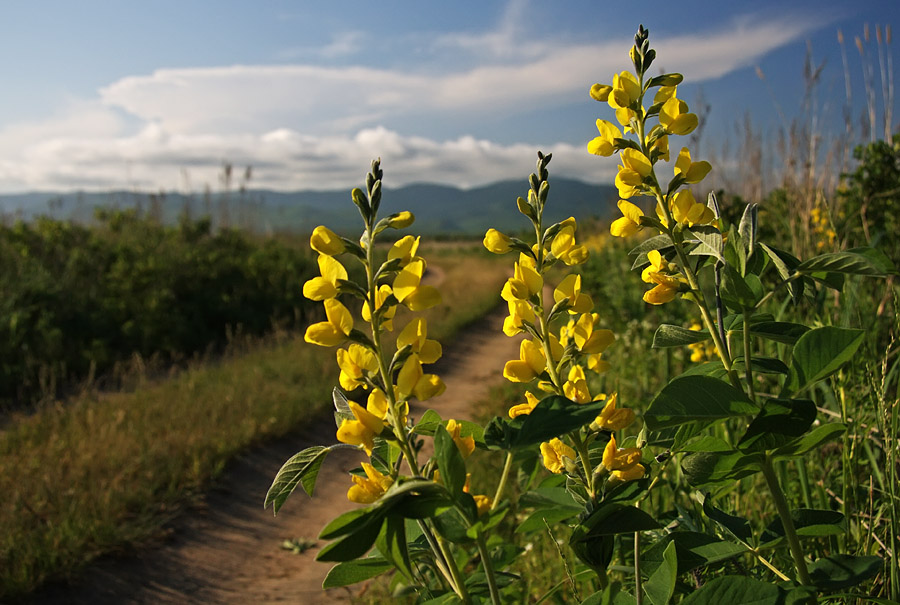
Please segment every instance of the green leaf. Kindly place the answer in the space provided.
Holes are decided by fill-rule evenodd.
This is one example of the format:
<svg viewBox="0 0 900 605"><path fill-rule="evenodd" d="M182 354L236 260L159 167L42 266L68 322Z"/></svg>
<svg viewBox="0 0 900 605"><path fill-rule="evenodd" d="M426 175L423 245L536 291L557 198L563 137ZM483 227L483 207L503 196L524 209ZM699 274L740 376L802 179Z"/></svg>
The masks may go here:
<svg viewBox="0 0 900 605"><path fill-rule="evenodd" d="M530 414L507 420L496 417L490 422L484 433L484 441L489 448L505 450L530 446L544 442L590 423L602 410L604 402L595 402L584 404L579 404L560 396L548 396L539 402Z"/></svg>
<svg viewBox="0 0 900 605"><path fill-rule="evenodd" d="M266 495L263 508L273 505L273 514L276 514L298 485L302 485L305 492L312 497L318 473L330 448L321 446L315 446L306 449L292 456L280 469Z"/></svg>
<svg viewBox="0 0 900 605"><path fill-rule="evenodd" d="M812 401L803 399L787 400L769 398L764 403L763 408L750 424L737 445L738 449L748 452L753 451L764 451L779 448L807 432L816 418L817 408Z"/></svg>
<svg viewBox="0 0 900 605"><path fill-rule="evenodd" d="M751 367L754 372L765 374L776 374L787 375L789 372L789 367L785 364L780 359L767 357L751 357ZM744 368L743 357L735 357L733 368L740 373Z"/></svg>
<svg viewBox="0 0 900 605"><path fill-rule="evenodd" d="M383 515L383 511L379 507L373 506L354 509L340 515L327 524L321 531L319 535L319 539L332 539L344 535L351 534L367 526L378 522Z"/></svg>
<svg viewBox="0 0 900 605"><path fill-rule="evenodd" d="M737 538L746 542L750 540L752 536L750 524L748 520L737 516L731 515L713 506L711 497L707 493L704 498L703 507L704 513L711 519L723 527Z"/></svg>
<svg viewBox="0 0 900 605"><path fill-rule="evenodd" d="M654 335L652 346L654 348L661 348L681 346L704 341L710 338L709 332L705 330L692 330L678 326L666 324L661 324L658 328Z"/></svg>
<svg viewBox="0 0 900 605"><path fill-rule="evenodd" d="M863 330L826 326L811 330L799 338L794 346L792 353L791 372L785 385L782 395L799 392L832 374L851 358L861 344L865 334Z"/></svg>
<svg viewBox="0 0 900 605"><path fill-rule="evenodd" d="M391 569L392 565L379 555L362 559L353 560L340 563L331 568L324 580L322 585L324 589L347 586L375 577Z"/></svg>
<svg viewBox="0 0 900 605"><path fill-rule="evenodd" d="M808 327L801 324L771 321L771 322L751 323L751 335L760 337L765 339L784 344L793 345L801 336L809 331ZM736 330L734 335L742 335L742 330Z"/></svg>
<svg viewBox="0 0 900 605"><path fill-rule="evenodd" d="M569 508L580 508L576 504L567 490L563 487L554 486L550 487L543 487L543 486L525 493L519 498L519 506L526 508L554 508L558 506Z"/></svg>
<svg viewBox="0 0 900 605"><path fill-rule="evenodd" d="M428 409L424 413L418 423L414 426L413 431L421 435L433 436L435 430L438 425L443 425L443 420L439 414L432 409Z"/></svg>
<svg viewBox="0 0 900 605"><path fill-rule="evenodd" d="M349 561L363 556L373 545L382 529L383 515L377 515L368 523L358 528L354 531L327 545L316 556L316 561L325 561L340 562Z"/></svg>
<svg viewBox="0 0 900 605"><path fill-rule="evenodd" d="M535 531L543 531L546 527L545 523L553 527L554 525L567 520L575 516L581 511L581 507L573 507L562 507L551 509L543 509L535 511L528 516L525 520L520 523L516 530L516 533L527 533Z"/></svg>
<svg viewBox="0 0 900 605"><path fill-rule="evenodd" d="M466 466L458 447L444 426L440 425L435 429L434 440L435 455L442 483L446 486L452 496L457 500L463 492L466 480Z"/></svg>
<svg viewBox="0 0 900 605"><path fill-rule="evenodd" d="M759 245L766 253L776 268L782 280L787 280L792 274L794 270L790 267L795 267L799 264L799 260L788 253L772 248L765 244L759 242ZM804 286L803 280L795 280L788 283L787 287L794 304L798 304L802 297Z"/></svg>
<svg viewBox="0 0 900 605"><path fill-rule="evenodd" d="M774 452L774 456L781 457L799 456L818 447L823 444L840 436L847 428L841 423L830 423L824 425L818 426L808 433L790 442L779 448Z"/></svg>
<svg viewBox="0 0 900 605"><path fill-rule="evenodd" d="M647 253L653 250L663 251L674 246L670 237L666 235L658 235L649 238L628 252L628 256L636 256L632 270L643 265L647 265L649 261L647 257Z"/></svg>
<svg viewBox="0 0 900 605"><path fill-rule="evenodd" d="M840 512L827 510L798 508L791 510L791 518L799 537L817 537L843 534L846 529L846 520ZM780 518L776 517L766 528L762 535L762 540L766 545L770 545L784 537L784 529Z"/></svg>
<svg viewBox="0 0 900 605"><path fill-rule="evenodd" d="M724 267L721 291L722 299L730 309L740 312L744 310L753 309L762 297L762 287L758 277L749 274L743 278L732 265L728 264Z"/></svg>
<svg viewBox="0 0 900 605"><path fill-rule="evenodd" d="M770 583L743 576L723 576L715 579L707 583L682 601L682 605L783 605L786 593L782 588Z"/></svg>
<svg viewBox="0 0 900 605"><path fill-rule="evenodd" d="M808 274L826 272L883 277L892 274L896 274L896 270L888 257L878 250L873 248L858 248L846 251L824 254L804 261L796 268L797 272Z"/></svg>
<svg viewBox="0 0 900 605"><path fill-rule="evenodd" d="M376 540L375 545L378 550L408 581L412 581L414 577L410 562L405 527L405 520L401 517L392 515L387 518Z"/></svg>
<svg viewBox="0 0 900 605"><path fill-rule="evenodd" d="M661 563L652 574L643 586L647 596L654 605L667 605L673 594L678 573L678 558L676 552L676 547L674 542L670 542L664 550Z"/></svg>
<svg viewBox="0 0 900 605"><path fill-rule="evenodd" d="M715 565L745 553L748 549L742 545L726 541L705 533L686 531L677 531L671 533L642 553L641 557L643 571L652 576L665 561L665 552L674 547L676 555L677 568L674 575L681 575L699 567Z"/></svg>
<svg viewBox="0 0 900 605"><path fill-rule="evenodd" d="M697 255L712 256L724 264L725 260L722 254L724 247L722 235L720 231L714 227L709 227L697 226L687 232L700 243L689 253L693 256Z"/></svg>
<svg viewBox="0 0 900 605"><path fill-rule="evenodd" d="M878 573L883 569L884 563L880 557L874 556L854 556L843 554L820 558L808 568L812 582L821 590L835 590L855 586Z"/></svg>
<svg viewBox="0 0 900 605"><path fill-rule="evenodd" d="M761 455L757 454L747 454L737 451L729 452L699 452L686 456L682 460L682 469L688 480L693 486L698 487L728 482L732 482L760 471Z"/></svg>
<svg viewBox="0 0 900 605"><path fill-rule="evenodd" d="M653 400L644 416L645 422L649 429L655 430L688 422L695 421L710 423L720 419L736 416L754 414L759 410L749 400L744 393L724 381L706 376L691 375L677 377L668 383Z"/></svg>
<svg viewBox="0 0 900 605"><path fill-rule="evenodd" d="M704 376L713 378L724 381L728 375L721 361L716 360L692 365L680 375L683 376Z"/></svg>
<svg viewBox="0 0 900 605"><path fill-rule="evenodd" d="M647 513L635 507L621 504L606 504L595 510L580 524L575 529L572 536L572 542L602 535L611 535L655 529L659 529L659 524Z"/></svg>

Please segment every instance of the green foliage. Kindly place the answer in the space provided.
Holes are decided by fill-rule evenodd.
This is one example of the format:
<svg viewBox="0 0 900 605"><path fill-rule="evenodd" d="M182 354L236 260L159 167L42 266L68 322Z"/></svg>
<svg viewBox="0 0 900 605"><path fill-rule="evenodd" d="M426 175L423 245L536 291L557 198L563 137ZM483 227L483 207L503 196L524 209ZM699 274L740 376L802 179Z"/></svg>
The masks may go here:
<svg viewBox="0 0 900 605"><path fill-rule="evenodd" d="M104 373L135 355L173 360L223 346L231 334L261 335L276 326L290 328L310 317L309 304L301 297L300 284L316 270L308 254L273 239L258 242L233 229L212 233L209 221L183 222L178 227L165 227L131 212L101 212L94 227L42 218L31 224L21 223L0 227L0 364L0 400L28 402L66 384Z"/></svg>

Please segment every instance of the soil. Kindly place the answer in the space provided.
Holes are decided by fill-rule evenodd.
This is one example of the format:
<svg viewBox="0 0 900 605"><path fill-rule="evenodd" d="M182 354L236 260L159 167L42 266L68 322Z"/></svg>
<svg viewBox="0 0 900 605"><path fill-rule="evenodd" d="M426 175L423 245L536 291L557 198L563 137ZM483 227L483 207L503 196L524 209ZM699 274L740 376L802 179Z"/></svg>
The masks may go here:
<svg viewBox="0 0 900 605"><path fill-rule="evenodd" d="M363 453L340 449L329 454L320 472L313 499L298 489L274 518L271 511L262 509L263 499L278 469L292 455L308 446L335 443L335 427L331 418L325 418L300 433L253 450L233 462L202 501L173 522L158 543L117 558L107 557L93 565L78 579L68 584L50 587L34 598L36 603L107 604L142 603L201 603L208 604L287 603L314 604L348 602L353 592L366 589L363 585L325 591L320 586L332 564L315 562L316 553L325 543L314 541L321 528L339 514L356 506L345 499L350 483L348 471L363 460ZM485 399L491 387L503 381L501 371L504 361L518 357L518 339L507 338L501 330L505 304L459 336L440 361L430 368L446 382L446 393L426 403L444 418L470 418L473 403ZM307 541L315 544L300 554L282 547L286 540ZM413 409L413 415L420 415L425 408Z"/></svg>

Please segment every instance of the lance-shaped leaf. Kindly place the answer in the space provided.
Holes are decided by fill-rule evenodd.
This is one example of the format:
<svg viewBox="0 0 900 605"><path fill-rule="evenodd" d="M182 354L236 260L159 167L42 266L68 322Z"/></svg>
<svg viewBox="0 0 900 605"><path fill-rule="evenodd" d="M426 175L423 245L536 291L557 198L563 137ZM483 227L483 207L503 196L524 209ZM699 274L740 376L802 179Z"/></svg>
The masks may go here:
<svg viewBox="0 0 900 605"><path fill-rule="evenodd" d="M696 247L691 250L690 255L698 255L711 256L715 258L720 262L725 263L725 259L723 256L724 245L722 236L717 228L709 226L696 226L689 231L692 237L699 241Z"/></svg>
<svg viewBox="0 0 900 605"><path fill-rule="evenodd" d="M856 248L848 251L824 254L804 261L795 269L799 272L807 274L824 273L840 273L881 277L897 273L889 258L880 251L874 248Z"/></svg>
<svg viewBox="0 0 900 605"><path fill-rule="evenodd" d="M498 418L493 419L484 431L484 441L489 448L502 449L510 449L530 446L552 439L589 423L602 411L605 402L596 402L579 404L560 396L549 396L541 400L530 413L508 421Z"/></svg>
<svg viewBox="0 0 900 605"><path fill-rule="evenodd" d="M764 451L779 448L807 432L815 419L817 411L815 404L809 400L795 400L769 399L764 402L763 408L750 424L738 444L738 448L744 451Z"/></svg>
<svg viewBox="0 0 900 605"><path fill-rule="evenodd" d="M785 457L798 456L814 449L827 442L837 438L847 429L842 423L829 423L817 427L809 432L777 449L773 454L776 457Z"/></svg>
<svg viewBox="0 0 900 605"><path fill-rule="evenodd" d="M653 605L667 605L673 594L678 574L678 566L679 562L674 541L665 546L661 560L644 585L646 594Z"/></svg>
<svg viewBox="0 0 900 605"><path fill-rule="evenodd" d="M446 429L442 424L435 428L434 441L435 455L440 473L441 480L454 498L458 498L463 492L466 480L466 466L459 449Z"/></svg>
<svg viewBox="0 0 900 605"><path fill-rule="evenodd" d="M275 515L298 485L302 485L305 492L311 497L313 494L317 476L323 462L331 447L315 446L306 449L292 456L280 469L267 493L264 504L265 509L271 504Z"/></svg>
<svg viewBox="0 0 900 605"><path fill-rule="evenodd" d="M747 552L747 548L742 545L720 539L715 536L703 533L688 531L677 531L669 534L641 554L642 570L648 574L652 574L664 562L664 554L669 548L674 547L677 557L677 563L676 576L685 573L702 566L714 565L735 557Z"/></svg>
<svg viewBox="0 0 900 605"><path fill-rule="evenodd" d="M386 520L376 540L375 545L379 552L409 581L413 580L413 573L407 545L407 535L405 529L405 521L401 516L391 515Z"/></svg>
<svg viewBox="0 0 900 605"><path fill-rule="evenodd" d="M682 470L690 483L695 487L710 486L727 482L732 482L761 471L762 454L745 454L737 450L728 452L699 452L685 456L682 460Z"/></svg>
<svg viewBox="0 0 900 605"><path fill-rule="evenodd" d="M811 330L799 338L794 346L792 353L791 372L783 388L782 396L797 393L832 374L851 358L861 344L865 334L863 330L826 326Z"/></svg>
<svg viewBox="0 0 900 605"><path fill-rule="evenodd" d="M665 324L661 324L657 329L654 335L652 346L654 348L662 348L682 346L702 342L710 338L709 332L705 330L691 330L680 326Z"/></svg>
<svg viewBox="0 0 900 605"><path fill-rule="evenodd" d="M876 556L854 556L841 554L820 558L812 564L809 569L810 576L814 584L821 590L835 590L855 586L875 575L884 568L884 561Z"/></svg>
<svg viewBox="0 0 900 605"><path fill-rule="evenodd" d="M787 591L776 585L744 576L723 576L710 581L684 599L681 605L784 605L786 601Z"/></svg>
<svg viewBox="0 0 900 605"><path fill-rule="evenodd" d="M323 582L323 589L347 586L375 577L393 568L391 564L384 558L380 556L374 556L363 559L353 560L340 563L331 568Z"/></svg>
<svg viewBox="0 0 900 605"><path fill-rule="evenodd" d="M737 538L746 542L751 539L752 533L749 521L741 517L731 515L715 507L712 503L712 498L706 493L703 503L703 511L708 517L723 527Z"/></svg>
<svg viewBox="0 0 900 605"><path fill-rule="evenodd" d="M645 422L649 429L656 430L695 421L710 423L720 419L736 416L755 414L758 409L743 392L723 381L707 376L695 375L677 377L668 383L653 400L644 416Z"/></svg>
<svg viewBox="0 0 900 605"><path fill-rule="evenodd" d="M824 510L799 508L791 510L791 517L798 537L818 537L843 534L846 529L846 520L840 512L829 510ZM766 528L761 537L763 544L769 546L781 540L785 534L780 517L776 517Z"/></svg>

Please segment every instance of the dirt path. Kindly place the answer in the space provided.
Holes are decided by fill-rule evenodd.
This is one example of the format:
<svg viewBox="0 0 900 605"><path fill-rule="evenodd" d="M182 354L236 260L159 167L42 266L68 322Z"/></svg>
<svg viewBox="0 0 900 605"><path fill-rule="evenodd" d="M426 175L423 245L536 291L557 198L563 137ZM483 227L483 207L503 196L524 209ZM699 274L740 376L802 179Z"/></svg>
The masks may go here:
<svg viewBox="0 0 900 605"><path fill-rule="evenodd" d="M93 566L76 585L54 588L41 594L37 603L109 604L132 603L191 603L218 604L277 603L320 604L348 601L349 589L322 590L320 585L331 565L313 561L323 542L299 555L280 547L285 539L314 539L322 527L335 516L355 506L345 499L350 482L347 472L362 459L359 453L341 451L330 453L320 473L315 497L311 499L298 490L275 517L261 505L277 469L295 452L312 445L334 443L335 426L329 417L299 434L256 449L234 462L203 502L176 521L162 544L118 560L107 559ZM504 361L518 356L518 339L507 338L500 330L505 312L505 305L465 331L432 369L447 383L446 394L427 403L445 418L469 418L472 403L485 397L492 386L502 381L501 370Z"/></svg>

